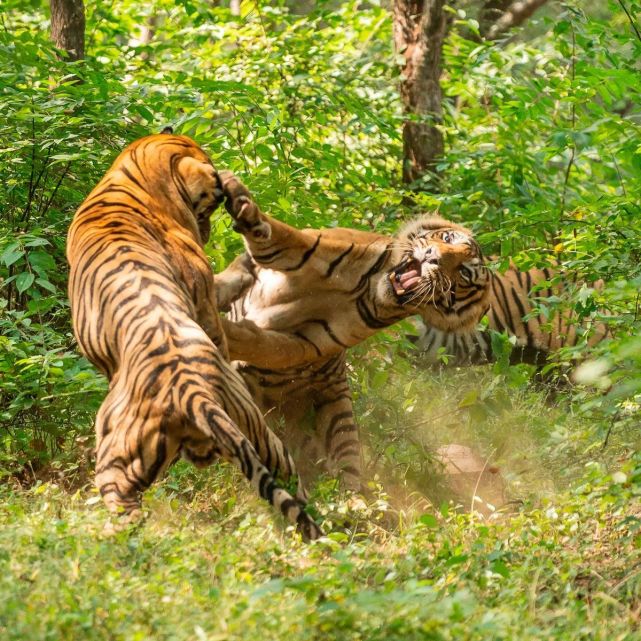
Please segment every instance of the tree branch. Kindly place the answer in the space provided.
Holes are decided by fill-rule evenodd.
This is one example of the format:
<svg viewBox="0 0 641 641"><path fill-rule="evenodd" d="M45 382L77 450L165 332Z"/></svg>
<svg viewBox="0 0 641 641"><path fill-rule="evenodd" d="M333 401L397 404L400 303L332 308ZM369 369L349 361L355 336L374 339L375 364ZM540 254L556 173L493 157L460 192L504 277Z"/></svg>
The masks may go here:
<svg viewBox="0 0 641 641"><path fill-rule="evenodd" d="M627 17L638 39L641 41L641 34L638 29L635 22L629 12L623 1L624 0L618 0L620 5L626 14Z"/></svg>
<svg viewBox="0 0 641 641"><path fill-rule="evenodd" d="M518 26L526 20L538 9L542 6L547 3L547 0L516 0L494 24L488 31L487 38L491 40L496 39L511 28Z"/></svg>
<svg viewBox="0 0 641 641"><path fill-rule="evenodd" d="M492 27L503 15L507 9L511 6L513 0L486 0L479 11L478 18L480 35L485 38Z"/></svg>

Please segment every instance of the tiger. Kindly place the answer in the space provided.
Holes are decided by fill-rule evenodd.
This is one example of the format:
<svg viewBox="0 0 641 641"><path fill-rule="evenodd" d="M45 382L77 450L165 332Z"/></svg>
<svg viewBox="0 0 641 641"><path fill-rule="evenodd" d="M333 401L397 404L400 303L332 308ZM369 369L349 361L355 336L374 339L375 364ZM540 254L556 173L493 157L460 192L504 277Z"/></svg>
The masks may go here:
<svg viewBox="0 0 641 641"><path fill-rule="evenodd" d="M210 216L225 197L220 179L207 154L191 138L165 133L144 137L127 146L75 213L67 237L67 258L70 266L69 293L75 337L81 352L109 379L109 390L96 416L96 485L109 511L120 515L124 524L142 518L141 493L180 456L201 467L220 457L236 465L258 493L296 526L305 540L314 540L322 533L303 507L303 491L295 498L275 480L296 481L294 461L276 435L270 431L242 379L228 361L229 351L217 310L213 273L202 248L210 236Z"/></svg>
<svg viewBox="0 0 641 641"><path fill-rule="evenodd" d="M563 347L573 347L583 340L588 347L592 347L611 335L606 323L597 320L590 328L570 310L554 311L548 317L533 313L536 303L560 297L567 285L567 279L558 285L559 272L557 267L532 268L524 272L512 264L504 273L490 271L490 306L487 316L487 326L463 331L448 332L427 324L417 317L416 324L418 335L409 338L416 344L422 361L433 364L440 363L457 366L489 363L493 361L492 332L504 333L513 339L513 347L510 353L510 362L531 364L540 367L546 363L550 355ZM596 290L603 288L603 281L597 281L591 285Z"/></svg>
<svg viewBox="0 0 641 641"><path fill-rule="evenodd" d="M261 409L275 418L284 418L288 447L305 451L305 466L299 464L300 473L314 476L317 471L314 461L322 459L324 469L340 477L346 489L361 490L361 448L346 371L346 350L399 320L420 312L429 323L446 331L470 331L488 310L489 277L479 245L468 229L436 216L424 216L408 225L395 237L351 229L297 229L263 213L240 180L220 173L229 196L225 204L234 220L234 228L243 234L247 251L217 275L218 309L230 311L223 324L231 355ZM312 412L315 426L310 434L297 429L303 416Z"/></svg>

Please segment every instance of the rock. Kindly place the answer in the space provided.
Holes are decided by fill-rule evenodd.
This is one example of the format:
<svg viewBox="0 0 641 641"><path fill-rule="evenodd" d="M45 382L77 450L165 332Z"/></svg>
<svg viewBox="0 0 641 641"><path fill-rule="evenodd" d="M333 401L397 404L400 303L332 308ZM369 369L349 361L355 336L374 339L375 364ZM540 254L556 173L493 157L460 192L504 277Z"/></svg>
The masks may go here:
<svg viewBox="0 0 641 641"><path fill-rule="evenodd" d="M461 504L463 510L468 511L472 509L486 518L490 517L499 509L506 505L505 482L498 467L485 457L481 456L469 447L458 444L448 444L439 447L436 453L436 458L443 464L446 484L447 483L455 501Z"/></svg>

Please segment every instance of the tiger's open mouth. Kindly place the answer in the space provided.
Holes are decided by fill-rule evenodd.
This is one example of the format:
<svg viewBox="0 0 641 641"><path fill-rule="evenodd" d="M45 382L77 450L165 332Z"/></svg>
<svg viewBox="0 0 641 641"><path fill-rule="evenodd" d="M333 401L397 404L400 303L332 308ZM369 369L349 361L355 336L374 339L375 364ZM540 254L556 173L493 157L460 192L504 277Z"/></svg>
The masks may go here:
<svg viewBox="0 0 641 641"><path fill-rule="evenodd" d="M422 262L412 257L402 262L390 272L387 277L392 291L398 303L404 306L410 304L423 304L430 301L434 304L440 304L451 299L454 294L455 284L438 265L436 261L427 260Z"/></svg>
<svg viewBox="0 0 641 641"><path fill-rule="evenodd" d="M421 282L422 276L422 267L420 262L415 259L409 259L400 265L389 274L389 280L396 295L400 297L416 289Z"/></svg>

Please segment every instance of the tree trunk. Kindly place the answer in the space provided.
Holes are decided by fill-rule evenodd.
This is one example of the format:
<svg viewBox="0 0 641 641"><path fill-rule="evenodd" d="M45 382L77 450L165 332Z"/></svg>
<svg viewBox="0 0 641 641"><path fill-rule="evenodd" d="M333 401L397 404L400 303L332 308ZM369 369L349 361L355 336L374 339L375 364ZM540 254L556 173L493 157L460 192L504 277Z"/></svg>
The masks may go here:
<svg viewBox="0 0 641 641"><path fill-rule="evenodd" d="M84 59L85 29L85 16L83 0L50 0L51 18L51 36L54 43L57 48L66 52L68 60L74 61Z"/></svg>
<svg viewBox="0 0 641 641"><path fill-rule="evenodd" d="M443 135L437 126L442 120L442 92L440 86L442 47L449 25L448 15L443 9L445 4L444 0L394 0L394 39L397 53L403 56L404 63L401 75L400 91L404 112L408 117L403 124L403 182L410 184L429 173L434 173L436 164L444 150Z"/></svg>
<svg viewBox="0 0 641 641"><path fill-rule="evenodd" d="M240 16L240 10L241 0L230 0L230 6L231 14L235 16Z"/></svg>

